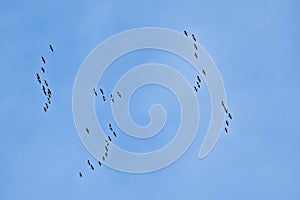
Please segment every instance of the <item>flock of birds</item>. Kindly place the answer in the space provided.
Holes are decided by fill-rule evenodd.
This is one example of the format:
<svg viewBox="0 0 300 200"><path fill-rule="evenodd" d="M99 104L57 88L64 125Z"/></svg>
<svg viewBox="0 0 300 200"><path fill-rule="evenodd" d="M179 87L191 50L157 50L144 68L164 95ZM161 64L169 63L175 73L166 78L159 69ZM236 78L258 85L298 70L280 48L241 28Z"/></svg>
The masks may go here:
<svg viewBox="0 0 300 200"><path fill-rule="evenodd" d="M232 120L232 116L230 112L228 110L224 103L224 101L221 101L221 104L224 110L227 115L227 117L231 120ZM227 134L228 132L229 122L227 118L225 121L226 127L224 129Z"/></svg>
<svg viewBox="0 0 300 200"><path fill-rule="evenodd" d="M105 148L105 150L102 156L102 163L103 161L104 163L107 158L109 154L108 155L109 151L109 146L111 141L112 143L112 137L108 135L105 140L104 150ZM109 123L108 126L109 129L115 138L117 137L117 135L114 129L113 128L111 123ZM89 167L93 172L95 169L94 165L92 164L90 160L88 160L87 163ZM102 164L100 160L98 160L98 164L100 168ZM79 172L79 176L82 178L83 177L83 173L81 172ZM87 127L86 129L86 133L89 134L90 132L90 131Z"/></svg>
<svg viewBox="0 0 300 200"><path fill-rule="evenodd" d="M109 154L109 145L111 141L112 143L112 137L108 135L105 140L104 150L105 148L105 150L102 156L102 162L105 162ZM109 129L112 134L116 139L117 137L116 131L113 128L111 123L109 123L108 126ZM102 101L105 102L106 102L106 98L107 99L102 88L99 88L101 95L98 96L101 96L102 94ZM95 170L94 165L90 162L92 161L88 160L88 164L91 170L93 171ZM110 94L110 99L113 104L115 101L114 95L112 94ZM98 93L96 88L92 88L94 89L92 91L97 98L98 94ZM120 92L118 91L117 90L116 94L120 99L122 96ZM85 130L88 135L90 132L89 128L86 128ZM98 165L101 167L102 164L100 160L98 160ZM79 176L82 177L83 177L83 173L81 172L79 172Z"/></svg>
<svg viewBox="0 0 300 200"><path fill-rule="evenodd" d="M104 94L104 92L102 88L99 89L99 90L102 96L103 103L104 102L106 102L106 98ZM110 100L112 101L113 104L115 101L115 99L112 93L110 96ZM93 89L93 93L96 95L94 96L98 96L97 90L94 88ZM117 96L120 98L121 98L121 94L118 90L117 92Z"/></svg>
<svg viewBox="0 0 300 200"><path fill-rule="evenodd" d="M112 140L110 136L106 136L108 137L105 140L105 147L104 145L105 150L103 155L102 156L102 162L106 162L105 161L108 156L109 149L109 145ZM196 85L193 86L196 93L200 89L201 85L201 79L199 75L197 75L196 80ZM195 42L193 45L193 47L195 50L194 55L195 59L198 59L198 53L197 55L198 47L196 43L196 39L196 38L194 34L192 34L192 38ZM229 113L224 103L224 101L221 102L225 112L229 118L231 121L232 119L231 113ZM111 124L109 122L108 127L109 129L112 134L116 139L117 135L113 128ZM105 102L106 102L106 97L102 88L99 89L99 90L102 96L102 101ZM87 163L89 167L93 172L95 169L94 165L92 164L90 160L88 160ZM226 126L224 129L227 134L228 132L229 122L227 118L225 121ZM115 101L114 95L112 94L111 93L110 98L111 102L114 103ZM93 87L93 92L95 96L98 96L97 90L94 88ZM121 98L121 94L118 90L116 94L119 98ZM206 72L205 69L202 69L202 72L204 76L206 76ZM90 131L87 127L86 129L86 133L88 134L91 132ZM83 173L81 172L79 172L79 176L82 178L83 177ZM188 33L185 29L184 33L188 38ZM101 161L98 161L98 165L101 167L102 164Z"/></svg>
<svg viewBox="0 0 300 200"><path fill-rule="evenodd" d="M38 82L38 83L42 85L42 88L41 86L44 95L45 95L47 99L44 106L43 107L44 112L47 112L51 103L51 90L48 82L45 77L42 82L42 80L41 75L38 73L36 73L36 78ZM45 57L41 56L41 61L43 62L43 66L41 68L42 75L45 76L46 71L45 68L46 64L46 60ZM52 45L50 43L49 45L50 51L53 52L54 52L54 49Z"/></svg>
<svg viewBox="0 0 300 200"><path fill-rule="evenodd" d="M198 59L198 53L197 55L198 47L196 43L197 40L194 34L192 34L192 39L193 39L195 43L194 42L193 47L195 50L194 55L195 59ZM194 87L195 92L198 92L198 89L200 89L200 86L201 80L199 76L200 75L197 75L197 79L196 84ZM184 34L188 37L189 37L188 33L185 29L184 31ZM202 69L203 76L204 75L206 75L206 73L205 69Z"/></svg>
<svg viewBox="0 0 300 200"><path fill-rule="evenodd" d="M200 75L197 75L197 79L196 84L194 87L195 92L198 92L198 89L200 89L200 86L201 80L199 76ZM225 113L226 113L230 120L232 120L232 118L231 113L229 113L227 108L226 107L224 103L224 101L222 101L221 104L224 109ZM198 55L197 53L198 47L196 43L195 43L193 44L195 51L194 53L195 59L198 59ZM229 122L227 118L225 121L226 127L224 127L225 132L228 133ZM205 69L202 69L202 72L204 76L206 76L206 72ZM192 34L192 39L196 42L196 38L194 34ZM188 33L185 29L184 32L184 33L188 38Z"/></svg>
<svg viewBox="0 0 300 200"><path fill-rule="evenodd" d="M42 91L45 96L46 96L47 100L44 105L43 108L44 112L47 112L51 103L51 90L49 86L49 84L45 77L42 79L40 74L36 72L36 78L38 82L38 83L42 85ZM112 140L111 136L108 135L105 140L104 150L105 148L105 150L102 156L102 162L105 162L109 154L109 147L110 143ZM198 53L197 55L198 47L196 43L196 39L196 38L194 34L192 34L192 38L195 42L192 47L195 49L194 55L195 59L198 59ZM45 57L41 56L41 61L43 62L43 66L41 68L42 75L45 76L46 72L46 61ZM196 93L200 88L201 80L199 75L197 75L196 80L196 85L193 86ZM232 118L231 114L226 107L223 100L222 100L221 104L227 116L231 121L233 119ZM122 97L121 93L117 90L116 95L110 94L110 99L113 104L115 101L115 96ZM115 138L117 138L117 135L111 124L109 122L108 127L110 131ZM99 90L101 94L100 96L102 96L102 102L106 102L107 99L102 88L99 89ZM89 167L93 172L95 169L94 165L92 164L90 160L86 160ZM226 126L224 129L227 134L228 132L229 122L227 118L225 121ZM54 53L54 47L50 44L49 45L50 51ZM98 95L97 91L94 87L93 92L95 96L98 96ZM83 173L79 171L79 176L83 178ZM85 130L88 135L90 131L87 127ZM102 164L100 160L98 160L98 165L101 167ZM203 75L206 75L206 72L203 68L202 71ZM188 33L185 29L184 33L188 38Z"/></svg>

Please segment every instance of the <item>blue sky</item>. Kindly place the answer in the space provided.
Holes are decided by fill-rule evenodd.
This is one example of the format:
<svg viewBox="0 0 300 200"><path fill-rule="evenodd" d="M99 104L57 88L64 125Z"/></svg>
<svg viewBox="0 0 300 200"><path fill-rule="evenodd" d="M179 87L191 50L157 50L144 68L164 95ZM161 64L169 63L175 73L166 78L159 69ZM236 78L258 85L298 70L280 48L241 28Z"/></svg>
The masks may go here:
<svg viewBox="0 0 300 200"><path fill-rule="evenodd" d="M0 119L1 130L0 141L0 199L104 199L284 199L297 199L300 193L297 187L300 183L300 134L299 115L300 83L300 65L298 60L300 48L300 3L294 0L270 1L219 1L106 1L15 1L0 1L0 74L1 78ZM146 26L154 26L168 28L178 31L188 30L196 35L200 44L208 51L220 70L226 89L228 106L234 117L228 134L223 134L213 151L203 160L198 160L198 151L208 124L210 107L208 93L204 87L201 96L201 126L193 144L181 158L170 166L156 172L138 175L119 172L106 167L97 167L93 173L86 164L86 159L96 162L80 142L73 120L72 111L72 90L77 71L84 59L93 48L102 41L113 35L125 30ZM40 55L47 57L47 78L53 91L53 102L48 113L43 113L42 108L44 100L35 76L41 65ZM155 58L176 65L173 59L153 52L137 54L137 59L148 61ZM146 110L141 102L143 95L136 93L136 110L132 116L138 118ZM120 143L135 151L135 142ZM56 53L51 53L48 48L49 43L53 44ZM78 177L78 171L85 173L83 180ZM173 98L171 94L162 92L166 98ZM187 67L187 76L194 72ZM161 144L154 143L148 150ZM149 88L154 95L156 87ZM167 101L158 95L157 100ZM132 65L140 63L134 59Z"/></svg>

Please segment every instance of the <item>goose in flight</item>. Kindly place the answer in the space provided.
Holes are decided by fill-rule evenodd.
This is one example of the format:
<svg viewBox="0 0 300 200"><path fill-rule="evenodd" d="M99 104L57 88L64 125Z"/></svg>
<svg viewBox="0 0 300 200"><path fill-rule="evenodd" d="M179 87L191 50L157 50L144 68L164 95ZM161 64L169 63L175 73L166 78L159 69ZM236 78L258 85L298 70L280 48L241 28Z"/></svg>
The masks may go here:
<svg viewBox="0 0 300 200"><path fill-rule="evenodd" d="M121 95L119 91L118 90L117 94L121 99Z"/></svg>
<svg viewBox="0 0 300 200"><path fill-rule="evenodd" d="M93 88L93 92L95 95L96 97L97 95L97 93L95 88Z"/></svg>
<svg viewBox="0 0 300 200"><path fill-rule="evenodd" d="M200 88L200 83L197 81L196 83L198 88Z"/></svg>
<svg viewBox="0 0 300 200"><path fill-rule="evenodd" d="M194 34L192 34L192 37L195 42L196 40L196 38Z"/></svg>
<svg viewBox="0 0 300 200"><path fill-rule="evenodd" d="M112 94L111 94L110 98L111 96L111 100L114 104L114 98Z"/></svg>
<svg viewBox="0 0 300 200"><path fill-rule="evenodd" d="M109 128L112 132L113 131L112 126L109 122Z"/></svg>
<svg viewBox="0 0 300 200"><path fill-rule="evenodd" d="M38 82L41 84L41 80L39 75L40 74L36 73L36 77Z"/></svg>
<svg viewBox="0 0 300 200"><path fill-rule="evenodd" d="M229 126L229 122L226 120L225 122L227 126Z"/></svg>
<svg viewBox="0 0 300 200"><path fill-rule="evenodd" d="M186 30L184 30L184 34L188 37L188 34Z"/></svg>
<svg viewBox="0 0 300 200"><path fill-rule="evenodd" d="M194 89L197 93L198 91L198 90L196 86L194 86Z"/></svg>
<svg viewBox="0 0 300 200"><path fill-rule="evenodd" d="M198 49L198 48L196 44L194 44L194 47L197 51Z"/></svg>
<svg viewBox="0 0 300 200"><path fill-rule="evenodd" d="M100 87L100 91L103 96L104 94L104 93L102 89Z"/></svg>
<svg viewBox="0 0 300 200"><path fill-rule="evenodd" d="M45 59L42 55L41 57L42 61L45 65L46 61Z"/></svg>
<svg viewBox="0 0 300 200"><path fill-rule="evenodd" d="M50 44L49 43L49 47L52 52L54 52L53 46Z"/></svg>

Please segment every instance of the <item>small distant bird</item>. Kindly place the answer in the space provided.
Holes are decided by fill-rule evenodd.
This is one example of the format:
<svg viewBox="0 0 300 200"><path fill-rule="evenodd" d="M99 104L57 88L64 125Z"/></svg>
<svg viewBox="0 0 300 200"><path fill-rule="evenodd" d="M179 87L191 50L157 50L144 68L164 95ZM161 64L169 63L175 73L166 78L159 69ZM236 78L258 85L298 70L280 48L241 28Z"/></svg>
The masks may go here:
<svg viewBox="0 0 300 200"><path fill-rule="evenodd" d="M202 72L205 76L206 74L206 72L203 68Z"/></svg>
<svg viewBox="0 0 300 200"><path fill-rule="evenodd" d="M194 34L192 34L192 37L195 42L196 40L196 38Z"/></svg>
<svg viewBox="0 0 300 200"><path fill-rule="evenodd" d="M90 165L91 169L94 170L94 169L93 165Z"/></svg>
<svg viewBox="0 0 300 200"><path fill-rule="evenodd" d="M44 85L43 84L42 89L45 95L47 95L46 90Z"/></svg>
<svg viewBox="0 0 300 200"><path fill-rule="evenodd" d="M200 83L197 81L196 83L198 88L200 88Z"/></svg>
<svg viewBox="0 0 300 200"><path fill-rule="evenodd" d="M86 131L89 135L89 130L90 129L86 128Z"/></svg>
<svg viewBox="0 0 300 200"><path fill-rule="evenodd" d="M48 87L48 83L45 79L44 82L46 86L47 87Z"/></svg>
<svg viewBox="0 0 300 200"><path fill-rule="evenodd" d="M112 94L111 94L110 98L111 96L111 100L114 104L114 98Z"/></svg>
<svg viewBox="0 0 300 200"><path fill-rule="evenodd" d="M201 79L200 79L199 75L197 75L197 79L199 83L201 83Z"/></svg>
<svg viewBox="0 0 300 200"><path fill-rule="evenodd" d="M43 106L44 112L47 112L47 109L44 107Z"/></svg>
<svg viewBox="0 0 300 200"><path fill-rule="evenodd" d="M229 122L227 120L225 121L227 126L229 126Z"/></svg>
<svg viewBox="0 0 300 200"><path fill-rule="evenodd" d="M48 98L47 100L48 104L51 104L51 101L49 97Z"/></svg>
<svg viewBox="0 0 300 200"><path fill-rule="evenodd" d="M228 113L228 116L231 120L232 118L232 117L230 113Z"/></svg>
<svg viewBox="0 0 300 200"><path fill-rule="evenodd" d="M121 95L119 91L118 90L117 94L121 99Z"/></svg>
<svg viewBox="0 0 300 200"><path fill-rule="evenodd" d="M228 111L224 103L224 101L221 102L221 103L226 114L228 113Z"/></svg>
<svg viewBox="0 0 300 200"><path fill-rule="evenodd" d="M104 94L104 93L102 89L100 87L100 91L103 96Z"/></svg>
<svg viewBox="0 0 300 200"><path fill-rule="evenodd" d="M91 165L90 160L87 160L88 165Z"/></svg>
<svg viewBox="0 0 300 200"><path fill-rule="evenodd" d="M42 61L45 65L46 61L45 59L42 55L41 57Z"/></svg>
<svg viewBox="0 0 300 200"><path fill-rule="evenodd" d="M105 151L105 157L109 156L108 155L107 151L106 153Z"/></svg>
<svg viewBox="0 0 300 200"><path fill-rule="evenodd" d="M105 96L103 96L103 100L105 103L106 99Z"/></svg>
<svg viewBox="0 0 300 200"><path fill-rule="evenodd" d="M101 162L99 160L98 162L99 166L101 166Z"/></svg>
<svg viewBox="0 0 300 200"><path fill-rule="evenodd" d="M107 145L106 147L105 145L105 150L108 151Z"/></svg>
<svg viewBox="0 0 300 200"><path fill-rule="evenodd" d="M49 108L47 103L45 103L46 108L48 109Z"/></svg>
<svg viewBox="0 0 300 200"><path fill-rule="evenodd" d="M105 157L103 156L102 155L102 160L105 161Z"/></svg>
<svg viewBox="0 0 300 200"><path fill-rule="evenodd" d="M109 135L108 137L109 141L111 141L111 137Z"/></svg>
<svg viewBox="0 0 300 200"><path fill-rule="evenodd" d="M107 140L105 140L107 147L109 145L109 141Z"/></svg>
<svg viewBox="0 0 300 200"><path fill-rule="evenodd" d="M197 60L198 58L198 56L195 52L194 55Z"/></svg>
<svg viewBox="0 0 300 200"><path fill-rule="evenodd" d="M224 128L226 129L224 129L227 134L228 132L228 131L226 127Z"/></svg>
<svg viewBox="0 0 300 200"><path fill-rule="evenodd" d="M184 30L184 34L188 37L188 34L186 30Z"/></svg>
<svg viewBox="0 0 300 200"><path fill-rule="evenodd" d="M116 133L114 132L116 131L113 131L113 135L116 137L117 137Z"/></svg>
<svg viewBox="0 0 300 200"><path fill-rule="evenodd" d="M45 69L42 67L41 66L41 70L44 74L45 73Z"/></svg>
<svg viewBox="0 0 300 200"><path fill-rule="evenodd" d="M93 92L95 95L96 97L97 95L97 93L95 88L93 88Z"/></svg>
<svg viewBox="0 0 300 200"><path fill-rule="evenodd" d="M197 93L198 91L198 90L196 86L194 86L194 89Z"/></svg>
<svg viewBox="0 0 300 200"><path fill-rule="evenodd" d="M113 131L112 126L109 122L109 128L112 132Z"/></svg>
<svg viewBox="0 0 300 200"><path fill-rule="evenodd" d="M82 174L83 173L79 172L79 175L82 179Z"/></svg>
<svg viewBox="0 0 300 200"><path fill-rule="evenodd" d="M194 44L194 47L197 51L198 48L196 44Z"/></svg>
<svg viewBox="0 0 300 200"><path fill-rule="evenodd" d="M54 52L53 46L50 44L49 43L49 47L52 52Z"/></svg>
<svg viewBox="0 0 300 200"><path fill-rule="evenodd" d="M51 95L51 91L48 87L47 93L48 91L48 95Z"/></svg>
<svg viewBox="0 0 300 200"><path fill-rule="evenodd" d="M38 82L41 84L41 80L39 75L40 74L36 73L36 77Z"/></svg>

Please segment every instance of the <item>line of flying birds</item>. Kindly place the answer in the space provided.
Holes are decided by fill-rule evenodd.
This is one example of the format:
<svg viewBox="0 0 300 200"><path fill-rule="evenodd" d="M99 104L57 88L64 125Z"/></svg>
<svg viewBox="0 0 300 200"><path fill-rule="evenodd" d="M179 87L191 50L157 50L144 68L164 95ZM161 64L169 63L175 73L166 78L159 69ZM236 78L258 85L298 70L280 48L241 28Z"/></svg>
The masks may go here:
<svg viewBox="0 0 300 200"><path fill-rule="evenodd" d="M112 138L108 135L106 139L105 140L105 147L104 145L105 150L104 154L102 156L102 161L105 162L105 161L108 156L109 149L109 145L112 140ZM112 133L115 138L117 137L117 135L112 126L110 122L108 125L109 130L112 132ZM94 169L95 169L93 165L90 161L89 159L87 162L91 170L94 171ZM90 131L87 127L85 130L88 135L90 132ZM102 164L100 160L98 160L98 165L101 167ZM82 172L79 172L79 176L82 178L83 176Z"/></svg>
<svg viewBox="0 0 300 200"><path fill-rule="evenodd" d="M201 80L199 76L200 75L197 75L197 79L196 84L194 87L194 89L197 93L199 88L200 90L200 86Z"/></svg>
<svg viewBox="0 0 300 200"><path fill-rule="evenodd" d="M230 120L232 120L232 116L230 112L228 110L224 103L224 101L221 101L221 104L223 108L225 113L226 113ZM228 133L228 129L229 123L227 119L225 121L226 127L224 129L226 133Z"/></svg>
<svg viewBox="0 0 300 200"><path fill-rule="evenodd" d="M102 96L103 103L104 102L106 101L106 96L105 98L104 92L102 88L99 89L99 90ZM114 103L115 101L115 99L112 93L110 96L110 100ZM94 96L98 96L97 90L94 88L93 89L93 93L96 95ZM117 96L120 98L121 98L121 94L118 90L117 92Z"/></svg>
<svg viewBox="0 0 300 200"><path fill-rule="evenodd" d="M112 140L111 136L108 135L106 139L105 140L105 146L104 144L105 151L103 155L102 156L102 162L105 162L106 158L108 157L109 145ZM117 137L117 135L110 122L108 125L108 127L114 137ZM106 97L103 89L101 88L99 88L100 94L101 92L103 102L106 102ZM88 165L89 165L91 170L92 170L96 169L94 167L88 159ZM92 91L96 97L98 96L98 92L97 92L96 88L93 88ZM115 99L112 93L110 96L110 100L112 101L113 104L115 101ZM117 90L116 94L120 99L122 96L120 92L118 91ZM89 128L86 128L85 130L87 134L90 134L90 132ZM82 172L79 172L79 176L82 177L84 177L83 176ZM101 161L98 161L98 165L100 166L102 165Z"/></svg>
<svg viewBox="0 0 300 200"><path fill-rule="evenodd" d="M200 90L200 87L201 80L199 76L199 75L197 75L197 79L196 84L194 87L194 89L197 93L199 88ZM225 112L229 118L231 121L232 119L231 113L228 112L228 110L225 105L223 101L221 103L223 107ZM193 46L196 52L194 52L195 59L198 59L198 53L197 55L198 47L196 43L194 43ZM224 129L227 134L228 132L229 121L226 118L225 122L226 126ZM194 34L192 34L192 40L193 38L194 42L196 42L196 38ZM184 32L184 33L188 38L188 33L185 29ZM203 75L206 75L206 72L203 68L202 71Z"/></svg>
<svg viewBox="0 0 300 200"><path fill-rule="evenodd" d="M42 76L38 73L36 73L36 78L39 84L42 84L42 88L43 94L47 97L47 101L46 101L44 106L43 107L44 112L47 112L51 103L51 89L50 89L48 81L44 78L42 82L41 77ZM46 69L45 71L46 60L45 57L41 56L41 59L44 65L44 66L41 67L41 71L44 76L45 76ZM49 43L49 47L52 53L53 51L54 53L54 49L52 45L50 44Z"/></svg>
<svg viewBox="0 0 300 200"><path fill-rule="evenodd" d="M193 46L195 50L194 55L195 59L198 59L198 53L197 55L198 47L196 43L197 40L194 34L192 34L192 38L194 41L194 42ZM189 33L185 30L184 29L184 34L188 37L189 37L188 34ZM206 75L206 73L205 69L202 69L203 76L204 75ZM197 92L195 88L194 86L195 91ZM198 84L197 85L198 87Z"/></svg>

